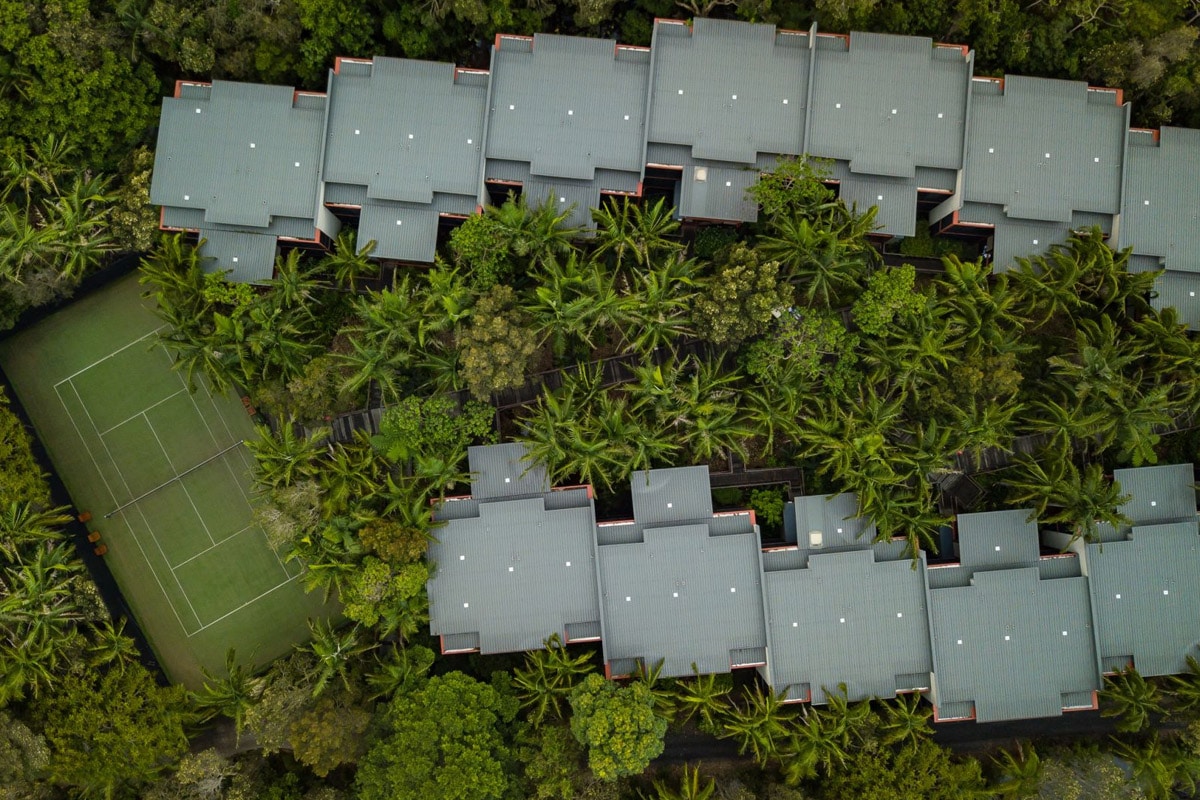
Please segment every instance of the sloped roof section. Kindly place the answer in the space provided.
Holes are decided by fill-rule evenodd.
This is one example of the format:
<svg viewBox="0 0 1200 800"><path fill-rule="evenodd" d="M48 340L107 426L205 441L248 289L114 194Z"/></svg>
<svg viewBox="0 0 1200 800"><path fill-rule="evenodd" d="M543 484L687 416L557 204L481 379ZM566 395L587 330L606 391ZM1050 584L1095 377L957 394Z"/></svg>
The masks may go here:
<svg viewBox="0 0 1200 800"><path fill-rule="evenodd" d="M854 32L847 37L820 36L814 67L812 121L806 150L813 156L848 161L851 172L877 177L914 178L918 166L957 169L961 167L971 65L966 48L937 46L930 39Z"/></svg>
<svg viewBox="0 0 1200 800"><path fill-rule="evenodd" d="M516 442L485 446L473 446L468 449L468 459L471 476L472 497L481 500L542 494L550 491L549 479L544 465L529 459L527 446Z"/></svg>
<svg viewBox="0 0 1200 800"><path fill-rule="evenodd" d="M567 641L571 629L597 630L600 618L593 544L594 512L588 491L579 489L555 493L558 508L550 508L545 494L516 499L505 498L479 502L475 517L452 514L429 547L429 558L436 566L428 586L431 633L451 637L451 649L461 649L453 643L473 635L480 653L513 652L541 648L544 640L555 634Z"/></svg>
<svg viewBox="0 0 1200 800"><path fill-rule="evenodd" d="M707 521L713 517L712 495L707 466L691 466L635 472L631 478L631 489L635 521L644 526L701 520Z"/></svg>
<svg viewBox="0 0 1200 800"><path fill-rule="evenodd" d="M838 683L845 683L850 700L891 696L897 691L928 688L932 667L923 569L913 569L909 560L877 561L875 549L863 548L810 554L806 568L772 569L773 552L763 553L765 594L770 641L768 674L774 691L788 690L788 699L826 703L826 692L838 692Z"/></svg>
<svg viewBox="0 0 1200 800"><path fill-rule="evenodd" d="M691 146L694 158L755 165L759 153L798 155L802 153L810 55L808 33L777 31L775 26L698 18L691 25L669 20L656 20L652 47L654 62L652 110L648 138L650 142Z"/></svg>
<svg viewBox="0 0 1200 800"><path fill-rule="evenodd" d="M1111 215L1119 213L1124 142L1127 122L1127 107L1116 104L1116 92L1091 90L1085 83L1009 75L1001 83L978 79L974 82L968 130L964 183L966 200L1001 206L1008 217L1035 221L1070 223L1073 211L1088 211Z"/></svg>
<svg viewBox="0 0 1200 800"><path fill-rule="evenodd" d="M1187 670L1186 656L1200 656L1197 645L1200 640L1200 531L1193 514L1192 521L1134 526L1124 540L1087 544L1086 563L1091 582L1101 656L1107 669L1113 670L1133 664L1143 676L1176 674Z"/></svg>
<svg viewBox="0 0 1200 800"><path fill-rule="evenodd" d="M1169 271L1200 272L1200 208L1196 201L1196 187L1200 185L1200 130L1164 127L1156 135L1149 131L1132 131L1129 139L1127 176L1118 246L1132 248L1135 255L1153 256Z"/></svg>
<svg viewBox="0 0 1200 800"><path fill-rule="evenodd" d="M610 664L628 664L638 658L648 669L662 661L662 676L670 677L729 672L733 667L750 663L741 659L765 659L766 637L761 586L761 572L758 536L746 517L745 533L712 536L708 526L702 523L645 529L642 541L598 547L605 637L604 644L605 661Z"/></svg>
<svg viewBox="0 0 1200 800"><path fill-rule="evenodd" d="M274 273L277 240L274 236L221 230L200 230L200 238L203 242L200 251L205 272L224 272L228 281L255 283L270 281Z"/></svg>
<svg viewBox="0 0 1200 800"><path fill-rule="evenodd" d="M324 174L326 182L367 186L367 196L378 201L431 204L435 192L475 197L478 193L480 151L482 146L488 80L485 74L458 71L452 64L376 56L371 62L342 61L331 79L331 101Z"/></svg>
<svg viewBox="0 0 1200 800"><path fill-rule="evenodd" d="M276 216L306 220L309 233L316 228L317 192L326 104L325 96L296 92L290 87L215 81L210 85L181 84L180 96L164 98L151 188L151 202L159 205L202 210L205 230L265 231Z"/></svg>
<svg viewBox="0 0 1200 800"><path fill-rule="evenodd" d="M1100 689L1099 666L1092 633L1087 578L1080 577L1041 581L1036 567L975 572L970 585L930 590L935 673L932 697L938 718L957 717L969 708L978 722L1057 716L1067 707L1079 704L1077 698Z"/></svg>

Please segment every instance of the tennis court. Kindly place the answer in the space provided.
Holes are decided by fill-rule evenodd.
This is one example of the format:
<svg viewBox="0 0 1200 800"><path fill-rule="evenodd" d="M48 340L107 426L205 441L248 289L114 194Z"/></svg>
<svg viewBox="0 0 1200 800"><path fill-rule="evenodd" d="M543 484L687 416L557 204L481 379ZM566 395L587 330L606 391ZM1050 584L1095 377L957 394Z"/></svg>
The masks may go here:
<svg viewBox="0 0 1200 800"><path fill-rule="evenodd" d="M171 369L171 356L156 336L160 325L132 274L0 344L0 362L28 412L78 509L93 514L88 527L101 532L107 561L165 669L175 680L195 686L202 666L218 671L230 646L261 663L307 638L306 618L330 613L319 597L303 593L299 565L283 563L270 548L260 527L253 523L249 472L253 460L243 442L254 435L251 421L238 397L215 396L204 386L192 393L181 375Z"/></svg>

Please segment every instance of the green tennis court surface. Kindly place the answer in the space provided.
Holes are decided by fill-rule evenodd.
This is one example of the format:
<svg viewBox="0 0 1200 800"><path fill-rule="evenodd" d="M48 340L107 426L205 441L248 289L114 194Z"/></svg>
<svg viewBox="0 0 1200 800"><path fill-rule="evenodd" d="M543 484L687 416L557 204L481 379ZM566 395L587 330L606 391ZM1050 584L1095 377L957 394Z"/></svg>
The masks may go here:
<svg viewBox="0 0 1200 800"><path fill-rule="evenodd" d="M160 325L133 274L0 344L0 363L25 407L78 509L93 513L89 527L99 531L108 550L105 558L164 667L173 679L194 686L200 679L200 666L219 671L229 646L260 663L283 653L307 637L307 617L329 614L320 597L303 593L297 564L285 564L274 554L252 516L249 471L253 460L242 442L253 435L253 427L238 397L213 396L204 386L191 393L155 334Z"/></svg>

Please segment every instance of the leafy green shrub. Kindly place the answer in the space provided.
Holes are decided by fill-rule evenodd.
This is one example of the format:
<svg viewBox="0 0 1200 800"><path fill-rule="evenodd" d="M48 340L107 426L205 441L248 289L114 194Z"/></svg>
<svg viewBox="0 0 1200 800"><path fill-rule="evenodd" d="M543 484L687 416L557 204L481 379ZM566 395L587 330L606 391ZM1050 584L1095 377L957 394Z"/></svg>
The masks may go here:
<svg viewBox="0 0 1200 800"><path fill-rule="evenodd" d="M724 249L739 239L736 229L723 225L713 225L700 228L696 233L693 246L694 255L701 259L711 259Z"/></svg>
<svg viewBox="0 0 1200 800"><path fill-rule="evenodd" d="M780 489L765 488L753 490L750 495L749 504L756 514L757 522L773 527L782 525L785 502Z"/></svg>

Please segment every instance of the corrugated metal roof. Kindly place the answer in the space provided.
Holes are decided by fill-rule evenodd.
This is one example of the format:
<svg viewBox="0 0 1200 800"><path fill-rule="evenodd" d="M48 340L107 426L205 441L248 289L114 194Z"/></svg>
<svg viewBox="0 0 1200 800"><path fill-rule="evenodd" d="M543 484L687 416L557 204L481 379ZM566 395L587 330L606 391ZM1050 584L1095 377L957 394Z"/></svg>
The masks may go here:
<svg viewBox="0 0 1200 800"><path fill-rule="evenodd" d="M468 459L471 476L472 496L478 499L502 498L545 493L551 490L549 479L543 464L528 460L528 450L525 444L516 442L485 446L473 446L468 448Z"/></svg>
<svg viewBox="0 0 1200 800"><path fill-rule="evenodd" d="M1197 510L1194 468L1191 463L1120 469L1114 471L1113 478L1124 494L1130 495L1130 500L1121 507L1121 513L1130 519L1134 525L1147 525L1196 520Z"/></svg>
<svg viewBox="0 0 1200 800"><path fill-rule="evenodd" d="M766 647L758 536L754 533L711 537L706 524L645 529L643 543L604 545L598 547L605 635L604 648L606 662L640 657L647 666L663 660L663 677L693 675L693 663L700 673L725 673L731 669L731 650Z"/></svg>
<svg viewBox="0 0 1200 800"><path fill-rule="evenodd" d="M292 217L307 221L308 236L314 229L324 120L324 98L305 96L305 103L296 102L293 88L215 81L205 97L204 87L197 87L185 97L163 99L155 166L151 186L151 203L203 210L205 222L247 229L265 229L273 217Z"/></svg>
<svg viewBox="0 0 1200 800"><path fill-rule="evenodd" d="M200 236L204 243L200 250L204 272L226 272L226 279L231 282L264 282L273 278L277 241L274 236L216 230L200 230Z"/></svg>
<svg viewBox="0 0 1200 800"><path fill-rule="evenodd" d="M1139 672L1145 676L1173 674L1187 671L1186 655L1200 656L1197 644L1200 639L1200 530L1195 519L1190 521L1134 527L1126 540L1089 544L1086 548L1087 569L1091 582L1093 603L1099 634L1101 656L1106 659L1132 660Z"/></svg>
<svg viewBox="0 0 1200 800"><path fill-rule="evenodd" d="M969 586L931 590L932 636L936 669L934 705L939 709L953 709L971 701L978 722L1058 716L1066 703L1063 696L1100 689L1099 665L1092 632L1087 579L1083 577L1040 581L1036 567L976 572ZM958 712L938 713L942 716L956 716Z"/></svg>
<svg viewBox="0 0 1200 800"><path fill-rule="evenodd" d="M758 182L761 174L756 170L710 166L698 164L684 170L681 182L680 216L684 218L736 221L757 221L758 205L747 197L747 189Z"/></svg>
<svg viewBox="0 0 1200 800"><path fill-rule="evenodd" d="M691 466L635 472L631 477L631 492L635 520L643 526L702 520L706 521L713 517L712 497L707 466Z"/></svg>
<svg viewBox="0 0 1200 800"><path fill-rule="evenodd" d="M436 531L436 541L429 546L429 557L437 566L428 586L432 634L478 633L482 653L512 652L538 648L552 633L565 636L567 624L598 623L600 618L593 545L594 513L590 500L584 507L548 510L542 496L480 503L478 518L453 519Z"/></svg>
<svg viewBox="0 0 1200 800"><path fill-rule="evenodd" d="M486 146L486 157L529 163L532 174L546 178L591 181L597 167L640 174L646 97L649 77L648 53L618 47L614 40L536 34L530 48L526 40L501 35L492 56L492 96Z"/></svg>
<svg viewBox="0 0 1200 800"><path fill-rule="evenodd" d="M956 48L935 48L931 39L854 32L839 48L819 47L814 64L812 114L807 151L815 156L846 161L853 172L867 175L913 178L918 165L955 169L961 168L970 66L966 53Z"/></svg>
<svg viewBox="0 0 1200 800"><path fill-rule="evenodd" d="M1194 272L1200 271L1200 209L1197 205L1196 187L1200 185L1200 130L1165 127L1160 129L1157 141L1150 134L1130 135L1127 175L1118 244L1121 248L1132 247L1135 254L1160 258L1167 269Z"/></svg>
<svg viewBox="0 0 1200 800"><path fill-rule="evenodd" d="M522 193L530 206L539 207L548 201L552 203L559 212L571 211L564 223L569 227L592 227L591 209L599 207L600 201L599 185L595 183L561 180L548 181L537 178L530 178L523 184Z"/></svg>
<svg viewBox="0 0 1200 800"><path fill-rule="evenodd" d="M472 80L470 73L458 73L452 64L380 57L376 57L369 71L345 68L331 77L331 100L324 172L325 181L366 186L369 198L428 204L434 192L478 197L479 157L482 148L487 87L486 81Z"/></svg>
<svg viewBox="0 0 1200 800"><path fill-rule="evenodd" d="M862 213L874 206L878 209L875 219L878 233L900 236L911 236L915 234L917 211L917 187L915 179L901 179L847 177L840 180L839 195L846 205Z"/></svg>
<svg viewBox="0 0 1200 800"><path fill-rule="evenodd" d="M1115 94L1090 92L1085 83L1008 75L1001 90L991 81L975 81L971 106L965 169L965 200L1001 205L1008 217L1069 224L1073 210L1117 214L1120 210L1122 159L1128 111L1114 102Z"/></svg>
<svg viewBox="0 0 1200 800"><path fill-rule="evenodd" d="M1036 521L1028 520L1033 513L1029 508L957 515L960 564L966 568L975 570L1012 568L1037 565L1040 555L1039 539Z"/></svg>
<svg viewBox="0 0 1200 800"><path fill-rule="evenodd" d="M768 572L764 575L770 642L770 676L777 692L790 684L809 684L813 703L825 703L824 687L832 691L843 681L852 700L891 696L897 689L897 676L924 673L924 680L903 688L926 685L932 667L923 569L914 570L908 560L878 563L870 549L811 554L808 567Z"/></svg>
<svg viewBox="0 0 1200 800"><path fill-rule="evenodd" d="M1175 308L1178 313L1179 320L1184 323L1192 330L1200 330L1200 273L1167 271L1156 280L1155 287L1156 294L1151 300L1152 307L1159 310L1169 307Z"/></svg>
<svg viewBox="0 0 1200 800"><path fill-rule="evenodd" d="M1053 245L1066 243L1075 227L1071 222L1061 223L1043 223L1003 219L995 224L993 243L993 270L998 274L1017 268L1016 259L1048 253Z"/></svg>
<svg viewBox="0 0 1200 800"><path fill-rule="evenodd" d="M754 165L759 153L798 155L802 152L809 65L809 37L806 33L777 32L774 26L697 18L691 27L676 22L657 20L652 45L655 60L649 142L691 146L694 158Z"/></svg>
<svg viewBox="0 0 1200 800"><path fill-rule="evenodd" d="M870 547L877 533L874 523L868 518L859 517L857 496L853 493L843 493L835 495L822 495L797 497L785 507L785 516L790 517L787 527L795 531L795 539L801 551L815 553L849 548L860 549ZM813 533L819 534L820 543L816 544Z"/></svg>
<svg viewBox="0 0 1200 800"><path fill-rule="evenodd" d="M413 203L367 200L362 204L357 241L360 247L373 240L377 243L372 257L411 261L432 262L436 251L439 214L432 206Z"/></svg>

